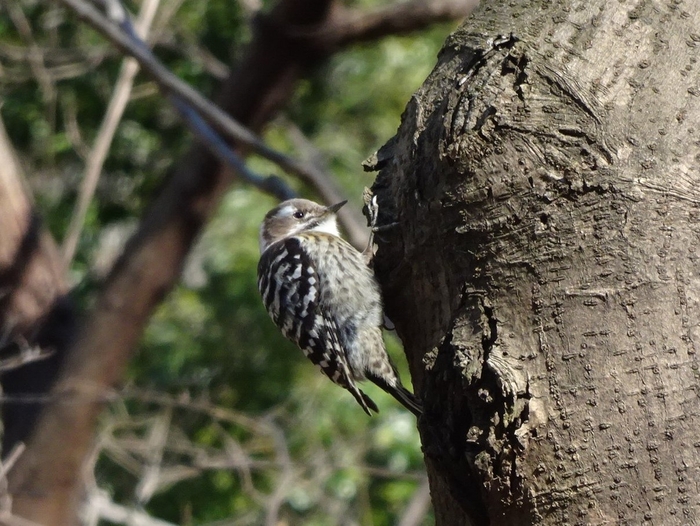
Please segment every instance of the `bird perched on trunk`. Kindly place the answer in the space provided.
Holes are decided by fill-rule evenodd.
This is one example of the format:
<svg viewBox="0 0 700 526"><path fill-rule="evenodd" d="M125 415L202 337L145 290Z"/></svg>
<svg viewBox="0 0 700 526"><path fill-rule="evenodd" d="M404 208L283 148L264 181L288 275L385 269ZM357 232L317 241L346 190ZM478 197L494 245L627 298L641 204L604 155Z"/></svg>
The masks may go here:
<svg viewBox="0 0 700 526"><path fill-rule="evenodd" d="M422 412L421 406L413 394L404 388L386 351L381 332L383 312L379 288L372 271L365 263L362 254L339 236L336 213L346 202L326 207L305 199L292 199L283 202L267 213L261 226L259 239L261 256L258 266L258 287L265 306L272 319L286 337L298 345L308 358L320 368L332 381L348 390L367 413L379 411L376 405L355 383L368 379L390 394L418 417Z"/></svg>

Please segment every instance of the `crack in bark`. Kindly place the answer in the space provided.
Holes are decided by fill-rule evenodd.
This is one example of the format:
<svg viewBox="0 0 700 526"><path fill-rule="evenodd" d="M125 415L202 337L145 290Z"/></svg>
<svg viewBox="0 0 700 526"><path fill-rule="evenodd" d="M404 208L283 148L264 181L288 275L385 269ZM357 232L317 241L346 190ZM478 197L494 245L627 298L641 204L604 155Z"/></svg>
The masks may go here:
<svg viewBox="0 0 700 526"><path fill-rule="evenodd" d="M425 454L448 481L452 496L466 514L470 516L475 524L488 524L485 502L482 497L482 488L474 468L473 455L469 450L469 444L463 440L473 423L468 401L464 397L452 398L442 386L442 382L454 383L444 376L457 373L454 365L458 360L459 349L453 346L451 330L439 347L432 369L436 374L427 374L426 391L436 393L428 397L432 404L427 407L420 426L422 433ZM435 425L436 422L449 422L453 425ZM443 400L437 400L439 395L448 395Z"/></svg>
<svg viewBox="0 0 700 526"><path fill-rule="evenodd" d="M486 317L490 333L487 337L485 334L482 338L482 344L484 352L484 362L488 362L489 355L498 338L497 326L498 324L493 312L493 308L488 306L484 298L480 298L481 307Z"/></svg>

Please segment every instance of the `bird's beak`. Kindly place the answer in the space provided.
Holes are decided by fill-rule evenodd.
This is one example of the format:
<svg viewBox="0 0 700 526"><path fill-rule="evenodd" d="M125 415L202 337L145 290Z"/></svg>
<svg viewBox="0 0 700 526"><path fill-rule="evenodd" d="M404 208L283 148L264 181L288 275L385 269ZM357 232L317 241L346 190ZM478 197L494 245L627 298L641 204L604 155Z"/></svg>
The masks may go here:
<svg viewBox="0 0 700 526"><path fill-rule="evenodd" d="M335 204L327 207L326 209L328 213L335 213L347 203L347 200Z"/></svg>

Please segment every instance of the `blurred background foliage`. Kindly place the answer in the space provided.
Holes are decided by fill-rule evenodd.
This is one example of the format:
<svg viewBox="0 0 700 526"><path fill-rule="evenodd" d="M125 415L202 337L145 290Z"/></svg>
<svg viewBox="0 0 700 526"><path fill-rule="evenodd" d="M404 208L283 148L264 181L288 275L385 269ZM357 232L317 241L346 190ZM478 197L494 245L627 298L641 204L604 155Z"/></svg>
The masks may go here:
<svg viewBox="0 0 700 526"><path fill-rule="evenodd" d="M271 198L244 184L233 186L190 257L181 282L155 314L129 371L128 384L120 398L105 413L95 458L95 482L114 502L141 507L151 516L177 524L263 524L274 510L282 524L396 524L425 478L414 418L375 386L365 387L381 408L380 415L369 419L349 395L323 378L295 347L282 338L261 306L256 288L257 228L265 212L275 204ZM123 60L119 53L65 9L39 0L6 0L0 4L0 114L24 167L40 213L58 243L65 237L84 167ZM406 102L432 68L438 50L452 26L442 26L408 37L392 37L339 53L299 86L291 103L267 129L264 138L274 148L308 160L321 160L346 192L352 206L360 208L362 188L373 183L359 165L393 135ZM107 158L70 271L81 308L87 309L102 276L171 168L181 158L192 139L149 79L139 74ZM150 37L157 55L173 71L205 94L212 94L250 37L251 2L224 0L162 0ZM387 334L389 349L407 382L409 378L399 342ZM263 173L279 173L274 165L251 159L251 167ZM312 191L291 180L302 195L313 198ZM354 3L372 8L379 0L364 0ZM137 13L139 1L126 4ZM429 512L422 523L433 523ZM155 468L160 477L147 477Z"/></svg>

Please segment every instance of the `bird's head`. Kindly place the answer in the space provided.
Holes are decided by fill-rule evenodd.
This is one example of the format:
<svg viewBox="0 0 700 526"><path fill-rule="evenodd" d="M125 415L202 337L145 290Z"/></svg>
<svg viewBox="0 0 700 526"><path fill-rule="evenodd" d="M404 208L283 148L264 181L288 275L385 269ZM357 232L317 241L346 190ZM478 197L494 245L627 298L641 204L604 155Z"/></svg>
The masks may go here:
<svg viewBox="0 0 700 526"><path fill-rule="evenodd" d="M323 206L307 199L291 199L281 203L267 213L260 227L259 240L261 254L269 246L274 243L290 236L309 231L324 232L332 235L339 236L336 213L347 201L343 201L332 206Z"/></svg>

